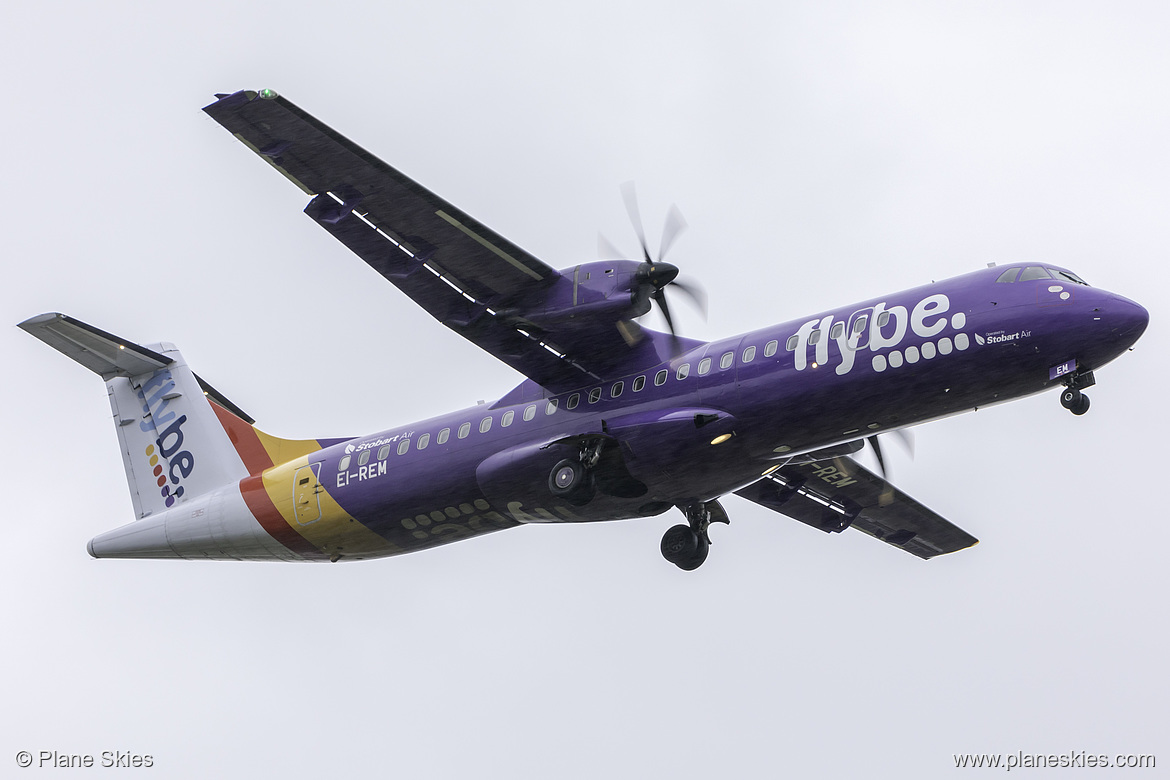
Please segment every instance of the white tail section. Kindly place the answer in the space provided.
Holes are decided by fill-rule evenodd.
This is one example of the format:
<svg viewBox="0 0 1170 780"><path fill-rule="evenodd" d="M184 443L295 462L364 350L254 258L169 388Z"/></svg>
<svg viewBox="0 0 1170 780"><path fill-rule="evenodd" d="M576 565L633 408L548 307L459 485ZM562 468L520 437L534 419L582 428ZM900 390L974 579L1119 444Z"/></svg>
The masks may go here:
<svg viewBox="0 0 1170 780"><path fill-rule="evenodd" d="M247 471L191 371L178 351L165 349L161 352L175 361L166 367L133 377L114 377L106 381L136 514L140 518L167 508L187 498L198 496L247 476Z"/></svg>
<svg viewBox="0 0 1170 780"><path fill-rule="evenodd" d="M105 378L136 517L142 518L246 477L248 472L190 368L174 345L160 344L147 349L60 314L44 314L19 324L23 329Z"/></svg>

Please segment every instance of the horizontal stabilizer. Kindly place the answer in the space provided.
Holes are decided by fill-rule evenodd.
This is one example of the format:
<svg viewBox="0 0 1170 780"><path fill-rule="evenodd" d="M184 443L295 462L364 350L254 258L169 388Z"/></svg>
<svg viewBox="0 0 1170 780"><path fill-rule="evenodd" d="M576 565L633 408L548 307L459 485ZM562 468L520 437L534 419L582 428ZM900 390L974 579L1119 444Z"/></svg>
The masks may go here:
<svg viewBox="0 0 1170 780"><path fill-rule="evenodd" d="M130 377L147 374L170 365L174 360L163 355L60 313L46 313L24 320L18 326L35 337L106 379L116 376Z"/></svg>

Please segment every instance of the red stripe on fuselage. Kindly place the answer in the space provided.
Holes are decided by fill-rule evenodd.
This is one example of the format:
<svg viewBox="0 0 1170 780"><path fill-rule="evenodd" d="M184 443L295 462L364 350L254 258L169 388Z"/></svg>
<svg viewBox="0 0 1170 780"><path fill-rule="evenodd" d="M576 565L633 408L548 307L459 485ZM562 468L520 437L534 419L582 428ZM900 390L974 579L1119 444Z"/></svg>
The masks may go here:
<svg viewBox="0 0 1170 780"><path fill-rule="evenodd" d="M299 534L288 524L274 505L264 486L263 479L260 475L252 475L240 481L241 494L248 508L266 532L288 549L308 559L321 560L329 558Z"/></svg>
<svg viewBox="0 0 1170 780"><path fill-rule="evenodd" d="M216 403L208 399L220 422L248 471L252 475L258 475L275 464L263 446L253 427Z"/></svg>

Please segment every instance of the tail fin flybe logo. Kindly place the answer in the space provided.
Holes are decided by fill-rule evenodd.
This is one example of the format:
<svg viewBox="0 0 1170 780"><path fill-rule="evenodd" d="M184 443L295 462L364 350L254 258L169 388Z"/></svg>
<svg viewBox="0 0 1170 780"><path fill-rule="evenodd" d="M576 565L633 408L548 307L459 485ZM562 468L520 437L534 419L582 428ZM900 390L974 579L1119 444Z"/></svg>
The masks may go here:
<svg viewBox="0 0 1170 780"><path fill-rule="evenodd" d="M167 409L171 399L179 396L170 394L175 390L175 384L169 370L163 369L156 372L138 391L138 396L143 405L144 419L139 425L143 432L154 431L157 435L154 443L146 447L145 454L167 507L171 507L185 492L181 482L193 472L194 458L190 451L183 449L184 437L182 426L188 419L186 415L176 416L176 411ZM166 428L160 428L166 422Z"/></svg>
<svg viewBox="0 0 1170 780"><path fill-rule="evenodd" d="M175 390L175 383L169 370L161 369L153 374L150 379L137 390L139 400L142 404L144 418L140 423L140 429L144 432L157 431L160 425L167 423L174 419L176 415L175 411L168 409Z"/></svg>

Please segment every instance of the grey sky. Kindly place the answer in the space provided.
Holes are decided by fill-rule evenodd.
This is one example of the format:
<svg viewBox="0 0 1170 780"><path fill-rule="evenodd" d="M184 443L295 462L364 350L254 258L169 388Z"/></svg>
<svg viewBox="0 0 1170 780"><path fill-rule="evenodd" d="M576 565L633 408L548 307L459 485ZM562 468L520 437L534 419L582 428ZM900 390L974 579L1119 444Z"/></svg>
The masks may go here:
<svg viewBox="0 0 1170 780"><path fill-rule="evenodd" d="M1169 13L1161 3L720 3L264 4L44 3L8 8L0 39L6 86L0 346L10 375L0 394L8 414L0 459L9 487L0 619L4 624L0 773L17 775L16 751L151 753L154 776L641 777L944 777L962 752L1152 753L1169 766L1165 551L1170 538L1159 496L1167 428L1162 411L1170 190ZM597 231L634 250L617 186L634 178L652 245L672 201L691 223L669 257L710 293L708 323L678 305L686 335L714 338L998 263L1027 259L1058 263L1149 308L1152 326L1133 352L1099 373L1090 413L1075 419L1049 394L920 427L915 461L889 447L897 484L983 540L977 548L925 563L854 532L831 537L732 497L707 565L688 575L661 560L656 546L671 517L582 527L526 527L398 559L338 566L90 560L87 539L132 518L102 382L11 325L40 311L62 311L135 341L172 340L196 369L273 433L291 438L365 433L504 394L520 377L436 323L299 213L307 199L198 110L217 92L271 87L557 268L595 258Z"/></svg>

